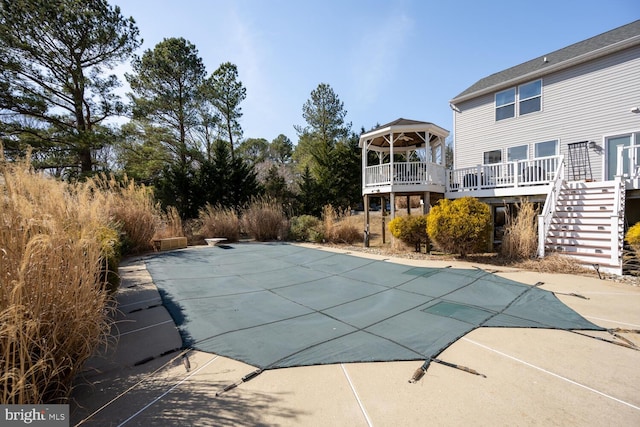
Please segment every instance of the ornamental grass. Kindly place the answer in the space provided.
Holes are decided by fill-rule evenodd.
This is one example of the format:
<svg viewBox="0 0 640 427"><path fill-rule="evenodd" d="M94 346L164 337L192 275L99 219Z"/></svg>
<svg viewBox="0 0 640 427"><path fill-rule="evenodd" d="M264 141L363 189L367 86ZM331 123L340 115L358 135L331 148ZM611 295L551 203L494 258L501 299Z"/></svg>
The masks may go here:
<svg viewBox="0 0 640 427"><path fill-rule="evenodd" d="M8 163L0 158L0 292L0 404L65 403L70 393L72 381L85 361L104 340L109 329L108 313L106 309L109 298L104 271L106 263L102 238L113 234L104 231L109 228L107 213L108 200L102 192L96 191L93 184L69 185L33 172L28 162Z"/></svg>
<svg viewBox="0 0 640 427"><path fill-rule="evenodd" d="M3 158L0 145L0 404L23 404L64 403L68 401L74 377L80 372L84 363L107 340L110 327L111 295L117 286L117 266L123 250L122 241L126 240L134 251L147 248L157 222L150 192L128 180L118 181L103 176L83 182L69 184L35 172L27 160L10 163Z"/></svg>
<svg viewBox="0 0 640 427"><path fill-rule="evenodd" d="M239 240L240 228L240 220L238 215L234 209L217 206L213 206L207 203L204 207L199 210L199 220L201 224L200 233L207 238L226 238L228 242L236 242ZM280 224L279 219L275 224ZM279 218L279 213L275 215ZM276 235L277 237L277 228Z"/></svg>
<svg viewBox="0 0 640 427"><path fill-rule="evenodd" d="M538 213L533 203L527 200L522 200L514 206L515 212L508 212L503 239L502 240L501 252L507 259L518 260L522 260L534 258L537 254L538 244L538 238L537 221Z"/></svg>
<svg viewBox="0 0 640 427"><path fill-rule="evenodd" d="M266 197L255 197L243 211L241 219L242 227L246 234L257 241L263 241L282 240L286 239L289 225L282 206L277 200Z"/></svg>
<svg viewBox="0 0 640 427"><path fill-rule="evenodd" d="M331 205L324 205L322 215L322 220L324 228L324 238L327 242L337 244L351 244L362 239L362 232L356 224L356 221L351 221L352 217L349 210L336 208Z"/></svg>

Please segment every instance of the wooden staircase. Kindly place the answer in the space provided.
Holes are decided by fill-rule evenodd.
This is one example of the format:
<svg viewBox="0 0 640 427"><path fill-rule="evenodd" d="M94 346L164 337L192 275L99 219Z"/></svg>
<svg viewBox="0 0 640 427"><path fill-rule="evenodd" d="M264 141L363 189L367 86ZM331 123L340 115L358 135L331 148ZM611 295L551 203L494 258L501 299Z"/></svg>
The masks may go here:
<svg viewBox="0 0 640 427"><path fill-rule="evenodd" d="M597 264L599 269L616 274L622 274L622 267L623 217L617 214L624 211L624 189L616 191L617 181L607 181L605 182L565 182L560 188L548 232L545 239L545 252L554 252L573 257L586 266L592 266Z"/></svg>

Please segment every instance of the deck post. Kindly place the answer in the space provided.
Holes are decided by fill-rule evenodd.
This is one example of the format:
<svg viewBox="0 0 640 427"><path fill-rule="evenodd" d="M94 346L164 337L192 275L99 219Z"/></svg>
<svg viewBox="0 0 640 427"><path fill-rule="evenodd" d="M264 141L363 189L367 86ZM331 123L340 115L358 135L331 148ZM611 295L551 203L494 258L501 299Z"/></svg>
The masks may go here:
<svg viewBox="0 0 640 427"><path fill-rule="evenodd" d="M423 215L425 215L429 213L430 209L430 192L424 192L423 197Z"/></svg>
<svg viewBox="0 0 640 427"><path fill-rule="evenodd" d="M488 244L488 250L489 252L493 252L494 248L495 232L495 206L491 204L489 204L490 210L490 236Z"/></svg>
<svg viewBox="0 0 640 427"><path fill-rule="evenodd" d="M391 192L393 193L390 193L390 213L391 219L395 218L396 214L395 203L395 193Z"/></svg>
<svg viewBox="0 0 640 427"><path fill-rule="evenodd" d="M365 193L364 198L364 206L365 224L364 237L364 241L363 243L365 248L368 248L370 243L369 242L370 219L369 212L369 195Z"/></svg>
<svg viewBox="0 0 640 427"><path fill-rule="evenodd" d="M407 195L406 197L407 211L407 215L411 215L411 211L410 198L412 196Z"/></svg>
<svg viewBox="0 0 640 427"><path fill-rule="evenodd" d="M386 200L385 196L381 196L381 228L382 244L386 243L386 236L385 229L386 231L385 222Z"/></svg>

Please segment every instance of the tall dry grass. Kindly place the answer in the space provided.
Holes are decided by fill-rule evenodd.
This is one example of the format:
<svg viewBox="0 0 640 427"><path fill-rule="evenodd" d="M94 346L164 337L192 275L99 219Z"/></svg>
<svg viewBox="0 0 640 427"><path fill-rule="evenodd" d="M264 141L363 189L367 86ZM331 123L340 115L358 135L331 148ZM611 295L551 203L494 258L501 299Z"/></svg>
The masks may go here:
<svg viewBox="0 0 640 427"><path fill-rule="evenodd" d="M108 213L117 224L121 234L123 253L139 253L152 249L152 240L158 228L162 223L162 213L150 189L142 185L136 184L134 180L124 176L121 180L117 180L112 176L101 176L91 181L108 199Z"/></svg>
<svg viewBox="0 0 640 427"><path fill-rule="evenodd" d="M396 198L396 208L399 209L407 209L407 197L401 196ZM421 207L420 203L421 197L419 196L410 196L409 199L410 206L412 209Z"/></svg>
<svg viewBox="0 0 640 427"><path fill-rule="evenodd" d="M241 222L243 228L246 233L253 238L258 241L283 240L287 238L287 234L289 227L287 219L282 206L276 199L259 197L253 199L249 205L243 212Z"/></svg>
<svg viewBox="0 0 640 427"><path fill-rule="evenodd" d="M228 242L236 242L239 240L240 228L240 220L235 210L230 208L218 207L214 207L207 203L204 207L199 210L199 220L201 225L200 232L203 236L210 238L217 237L226 238Z"/></svg>
<svg viewBox="0 0 640 427"><path fill-rule="evenodd" d="M334 243L344 243L351 244L362 239L362 229L356 225L360 221L351 221L350 211L337 209L330 205L323 206L322 218L324 229L324 238L327 242Z"/></svg>
<svg viewBox="0 0 640 427"><path fill-rule="evenodd" d="M109 297L102 274L105 268L105 246L111 244L103 238L114 234L109 215L110 197L97 189L93 182L71 185L47 178L32 171L27 161L9 164L0 157L0 243L0 403L11 404L64 403L69 395L73 379L85 361L105 338L109 328L107 304Z"/></svg>
<svg viewBox="0 0 640 427"><path fill-rule="evenodd" d="M538 240L537 229L537 219L538 213L533 203L527 200L522 200L515 205L515 216L513 212L507 212L505 229L502 241L501 251L502 255L509 259L518 260L530 259L535 257L537 253Z"/></svg>
<svg viewBox="0 0 640 427"><path fill-rule="evenodd" d="M177 208L170 206L168 206L165 212L161 212L158 208L157 218L158 218L155 230L151 240L174 237L184 237L184 232L183 223Z"/></svg>
<svg viewBox="0 0 640 427"><path fill-rule="evenodd" d="M594 274L594 270L587 268L581 264L574 258L568 256L564 256L556 253L552 253L541 259L525 259L515 263L512 266L532 271L547 273L560 273L567 274L590 275Z"/></svg>

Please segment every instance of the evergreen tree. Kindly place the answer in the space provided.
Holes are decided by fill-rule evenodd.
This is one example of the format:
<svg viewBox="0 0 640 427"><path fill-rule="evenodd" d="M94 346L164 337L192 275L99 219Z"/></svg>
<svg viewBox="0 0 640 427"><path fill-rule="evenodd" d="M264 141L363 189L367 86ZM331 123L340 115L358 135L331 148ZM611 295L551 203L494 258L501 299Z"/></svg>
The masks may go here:
<svg viewBox="0 0 640 427"><path fill-rule="evenodd" d="M291 141L288 137L283 134L280 134L273 140L269 146L269 158L274 161L285 164L290 162L292 156L293 150L293 145Z"/></svg>
<svg viewBox="0 0 640 427"><path fill-rule="evenodd" d="M310 133L318 143L330 147L338 140L347 137L352 123L346 123L345 119L347 112L344 108L344 104L335 93L329 84L324 83L320 83L316 89L312 91L310 99L306 101L303 107L303 117L307 123L307 127L297 127L298 134Z"/></svg>
<svg viewBox="0 0 640 427"><path fill-rule="evenodd" d="M329 85L322 83L311 94L311 98L303 105L303 116L307 123L307 127L296 127L300 139L292 157L304 171L301 183L301 196L306 201L300 204L311 209L308 213L320 211L323 205L330 204L336 207L346 208L360 198L361 187L359 183L361 171L360 158L360 151L357 147L358 137L350 132L351 123L345 123L346 111L343 104ZM316 192L312 198L308 192L312 189ZM305 174L313 177L313 181Z"/></svg>
<svg viewBox="0 0 640 427"><path fill-rule="evenodd" d="M289 189L286 180L280 173L278 164L272 164L268 171L263 183L264 190L264 194L270 198L276 200L286 207L291 207L293 203L294 199L292 192Z"/></svg>
<svg viewBox="0 0 640 427"><path fill-rule="evenodd" d="M252 197L260 194L261 188L257 181L256 174L252 165L240 158L232 158L228 145L225 141L219 140L214 144L212 158L203 160L197 175L196 184L200 207L208 203L215 206L238 209L250 201Z"/></svg>
<svg viewBox="0 0 640 427"><path fill-rule="evenodd" d="M6 147L18 154L29 144L41 151L42 166L64 168L86 174L94 170L94 152L109 143L112 136L110 129L104 124L107 118L123 114L125 107L113 90L121 85L115 74L105 75L106 71L129 58L139 45L139 32L132 18L124 19L118 6L112 7L104 0L81 1L73 0L1 0L0 5L0 108L3 112L0 124L0 131Z"/></svg>
<svg viewBox="0 0 640 427"><path fill-rule="evenodd" d="M329 173L329 179L325 185L329 190L329 202L335 207L339 207L345 209L352 207L359 203L362 197L361 193L362 189L361 154L361 150L358 146L359 136L353 132L350 138L338 142L331 154L331 161L328 167Z"/></svg>
<svg viewBox="0 0 640 427"><path fill-rule="evenodd" d="M213 104L220 114L221 118L221 123L220 128L222 137L226 137L230 147L231 153L231 158L235 157L234 149L236 140L242 138L242 129L238 121L242 115L240 104L246 97L246 89L238 79L238 73L236 65L227 62L222 64L211 76L207 81L208 93L207 98Z"/></svg>
<svg viewBox="0 0 640 427"><path fill-rule="evenodd" d="M116 155L120 171L125 171L129 177L146 184L150 184L158 179L166 166L174 160L162 144L172 137L163 129L154 127L143 120L129 122L122 126L119 139L115 144Z"/></svg>
<svg viewBox="0 0 640 427"><path fill-rule="evenodd" d="M157 198L161 203L163 207L174 206L178 211L182 218L196 218L200 204L199 196L196 185L196 172L192 165L173 162L166 165L162 173L156 181L155 186L155 194Z"/></svg>
<svg viewBox="0 0 640 427"><path fill-rule="evenodd" d="M267 140L263 138L248 138L239 145L237 150L239 155L245 159L253 164L256 164L264 161L268 158L269 154L269 144Z"/></svg>
<svg viewBox="0 0 640 427"><path fill-rule="evenodd" d="M300 177L299 186L299 190L297 198L297 210L298 215L305 214L317 216L320 216L324 204L321 195L321 190L315 179L312 175L309 167L307 165Z"/></svg>
<svg viewBox="0 0 640 427"><path fill-rule="evenodd" d="M132 64L133 74L125 74L132 90L130 97L133 103L133 120L143 119L153 126L163 130L171 137L161 142L181 166L177 169L186 170L193 154L199 147L190 137L190 133L198 124L199 113L198 108L201 102L202 85L206 76L206 70L195 46L184 38L168 38L157 44L153 50L146 50L140 58L136 58Z"/></svg>

